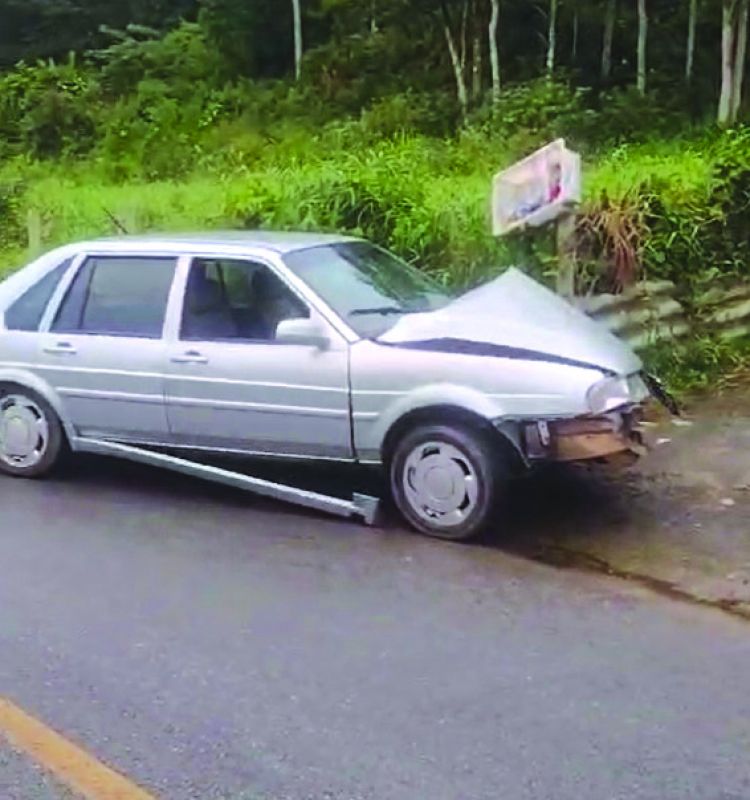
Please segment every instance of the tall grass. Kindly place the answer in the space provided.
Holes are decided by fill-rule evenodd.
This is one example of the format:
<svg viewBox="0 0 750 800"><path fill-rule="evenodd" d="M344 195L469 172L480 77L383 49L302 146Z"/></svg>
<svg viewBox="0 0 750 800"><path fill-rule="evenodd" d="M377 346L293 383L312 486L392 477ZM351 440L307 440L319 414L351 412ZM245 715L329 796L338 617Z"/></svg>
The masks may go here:
<svg viewBox="0 0 750 800"><path fill-rule="evenodd" d="M500 243L490 235L490 188L493 174L518 156L487 131L468 130L448 140L401 132L381 139L359 123L340 123L277 138L249 132L240 137L236 125L213 131L197 153L192 171L177 178L147 181L138 176L115 182L106 164L93 160L67 163L15 160L0 167L0 207L5 233L0 239L0 271L17 266L25 243L25 219L30 209L41 216L45 246L127 231L176 231L227 228L266 228L341 231L369 237L425 268L446 283L468 287L520 260L541 278L555 269L549 238L522 236ZM699 275L715 277L712 268L734 275L742 274L743 254L734 240L742 234L739 220L731 237L721 222L729 195L743 189L742 159L750 163L750 136L727 135L622 146L585 162L585 209L598 236L612 236L616 278L621 279L623 261L632 272L631 253L621 254L617 239L638 240L638 269L648 277L669 277L692 291ZM606 242L600 249L607 260Z"/></svg>
<svg viewBox="0 0 750 800"><path fill-rule="evenodd" d="M266 228L340 231L362 235L390 247L412 262L417 262L444 281L462 285L472 284L504 266L508 251L489 235L489 167L474 163L462 153L462 143L453 144L418 136L401 136L359 148L331 148L329 133L325 142L307 142L303 157L279 159L277 149L290 145L265 144L262 159L254 158L253 163L211 172L203 165L181 180L110 182L92 165L52 166L43 174L27 175L15 212L20 236L0 253L0 269L14 262L23 241L23 221L30 209L41 216L44 242L49 247L66 242L117 233L124 227L130 232L228 228ZM0 184L9 182L11 170L0 171Z"/></svg>

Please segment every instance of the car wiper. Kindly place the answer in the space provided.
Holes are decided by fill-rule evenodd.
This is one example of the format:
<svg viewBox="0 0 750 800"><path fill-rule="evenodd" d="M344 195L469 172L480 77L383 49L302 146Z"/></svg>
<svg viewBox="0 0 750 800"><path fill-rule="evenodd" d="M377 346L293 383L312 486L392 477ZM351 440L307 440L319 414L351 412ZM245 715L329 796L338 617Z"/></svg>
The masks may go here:
<svg viewBox="0 0 750 800"><path fill-rule="evenodd" d="M373 315L378 314L383 316L397 314L405 314L409 312L401 308L385 306L386 307L381 307L357 309L350 312L348 316L352 316Z"/></svg>

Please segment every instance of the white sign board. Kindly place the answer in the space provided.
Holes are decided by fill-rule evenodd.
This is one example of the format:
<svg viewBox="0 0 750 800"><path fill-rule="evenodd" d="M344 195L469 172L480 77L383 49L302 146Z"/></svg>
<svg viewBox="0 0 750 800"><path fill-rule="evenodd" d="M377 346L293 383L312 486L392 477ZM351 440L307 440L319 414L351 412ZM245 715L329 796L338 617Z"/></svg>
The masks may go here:
<svg viewBox="0 0 750 800"><path fill-rule="evenodd" d="M497 237L525 227L538 227L556 219L581 202L581 162L580 155L566 148L564 140L560 139L541 149L497 175L494 180L492 206L493 232Z"/></svg>

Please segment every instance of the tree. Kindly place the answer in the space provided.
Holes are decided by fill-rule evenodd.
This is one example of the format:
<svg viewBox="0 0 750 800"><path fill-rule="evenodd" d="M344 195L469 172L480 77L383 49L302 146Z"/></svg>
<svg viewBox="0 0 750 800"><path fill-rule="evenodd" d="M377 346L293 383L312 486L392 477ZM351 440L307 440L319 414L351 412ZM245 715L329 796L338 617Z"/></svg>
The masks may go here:
<svg viewBox="0 0 750 800"><path fill-rule="evenodd" d="M200 20L227 64L227 72L235 76L260 77L280 77L289 74L294 64L294 39L289 33L294 28L293 6L287 3L279 4L277 0L200 0L201 9Z"/></svg>
<svg viewBox="0 0 750 800"><path fill-rule="evenodd" d="M616 17L616 4L617 0L606 0L602 44L601 68L600 73L603 80L608 80L611 74L612 58L612 50Z"/></svg>
<svg viewBox="0 0 750 800"><path fill-rule="evenodd" d="M556 35L558 8L558 0L550 0L549 16L548 23L547 47L546 62L546 70L548 77L551 77L554 71L556 56Z"/></svg>
<svg viewBox="0 0 750 800"><path fill-rule="evenodd" d="M465 121L468 111L468 96L466 80L465 41L466 27L465 23L468 6L468 0L463 0L462 7L462 19L463 23L457 32L447 0L440 0L440 7L443 29L454 75L457 97L461 111L462 117Z"/></svg>
<svg viewBox="0 0 750 800"><path fill-rule="evenodd" d="M302 17L300 0L292 0L293 12L294 42L295 70L295 79L299 80L301 76L301 70L303 49L302 30Z"/></svg>
<svg viewBox="0 0 750 800"><path fill-rule="evenodd" d="M100 43L102 39L99 33L102 24L122 30L129 24L143 24L163 30L173 27L182 17L193 18L198 6L198 0L0 0L0 66L13 64L22 59L30 61L40 58L62 58L72 51L81 52Z"/></svg>
<svg viewBox="0 0 750 800"><path fill-rule="evenodd" d="M646 0L638 0L638 33L637 56L637 90L641 95L645 95L647 87L647 51L648 29L648 18L646 4Z"/></svg>
<svg viewBox="0 0 750 800"><path fill-rule="evenodd" d="M472 97L477 102L481 96L483 87L483 52L481 30L481 15L480 11L479 0L471 0L472 55Z"/></svg>
<svg viewBox="0 0 750 800"><path fill-rule="evenodd" d="M689 0L689 13L685 65L685 81L688 85L692 82L695 48L696 31L698 11L698 0Z"/></svg>
<svg viewBox="0 0 750 800"><path fill-rule="evenodd" d="M500 9L500 0L490 0L491 4L491 16L489 26L489 49L492 79L492 90L493 102L498 103L500 96L501 82L499 58L497 37L498 33Z"/></svg>
<svg viewBox="0 0 750 800"><path fill-rule="evenodd" d="M742 93L748 34L748 9L750 0L723 0L722 9L722 79L718 113L718 123L723 126L733 125L737 120L742 100Z"/></svg>

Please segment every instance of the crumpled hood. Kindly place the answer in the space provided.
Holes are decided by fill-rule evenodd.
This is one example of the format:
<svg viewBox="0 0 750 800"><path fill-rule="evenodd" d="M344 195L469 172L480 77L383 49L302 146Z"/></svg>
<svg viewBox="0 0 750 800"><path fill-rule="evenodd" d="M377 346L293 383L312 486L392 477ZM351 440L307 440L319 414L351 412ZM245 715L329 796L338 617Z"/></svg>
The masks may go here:
<svg viewBox="0 0 750 800"><path fill-rule="evenodd" d="M384 343L396 345L412 345L439 350L554 361L595 367L621 375L628 375L640 370L643 364L630 347L604 327L516 268L511 268L498 278L467 293L440 310L408 315L402 318L378 340Z"/></svg>

